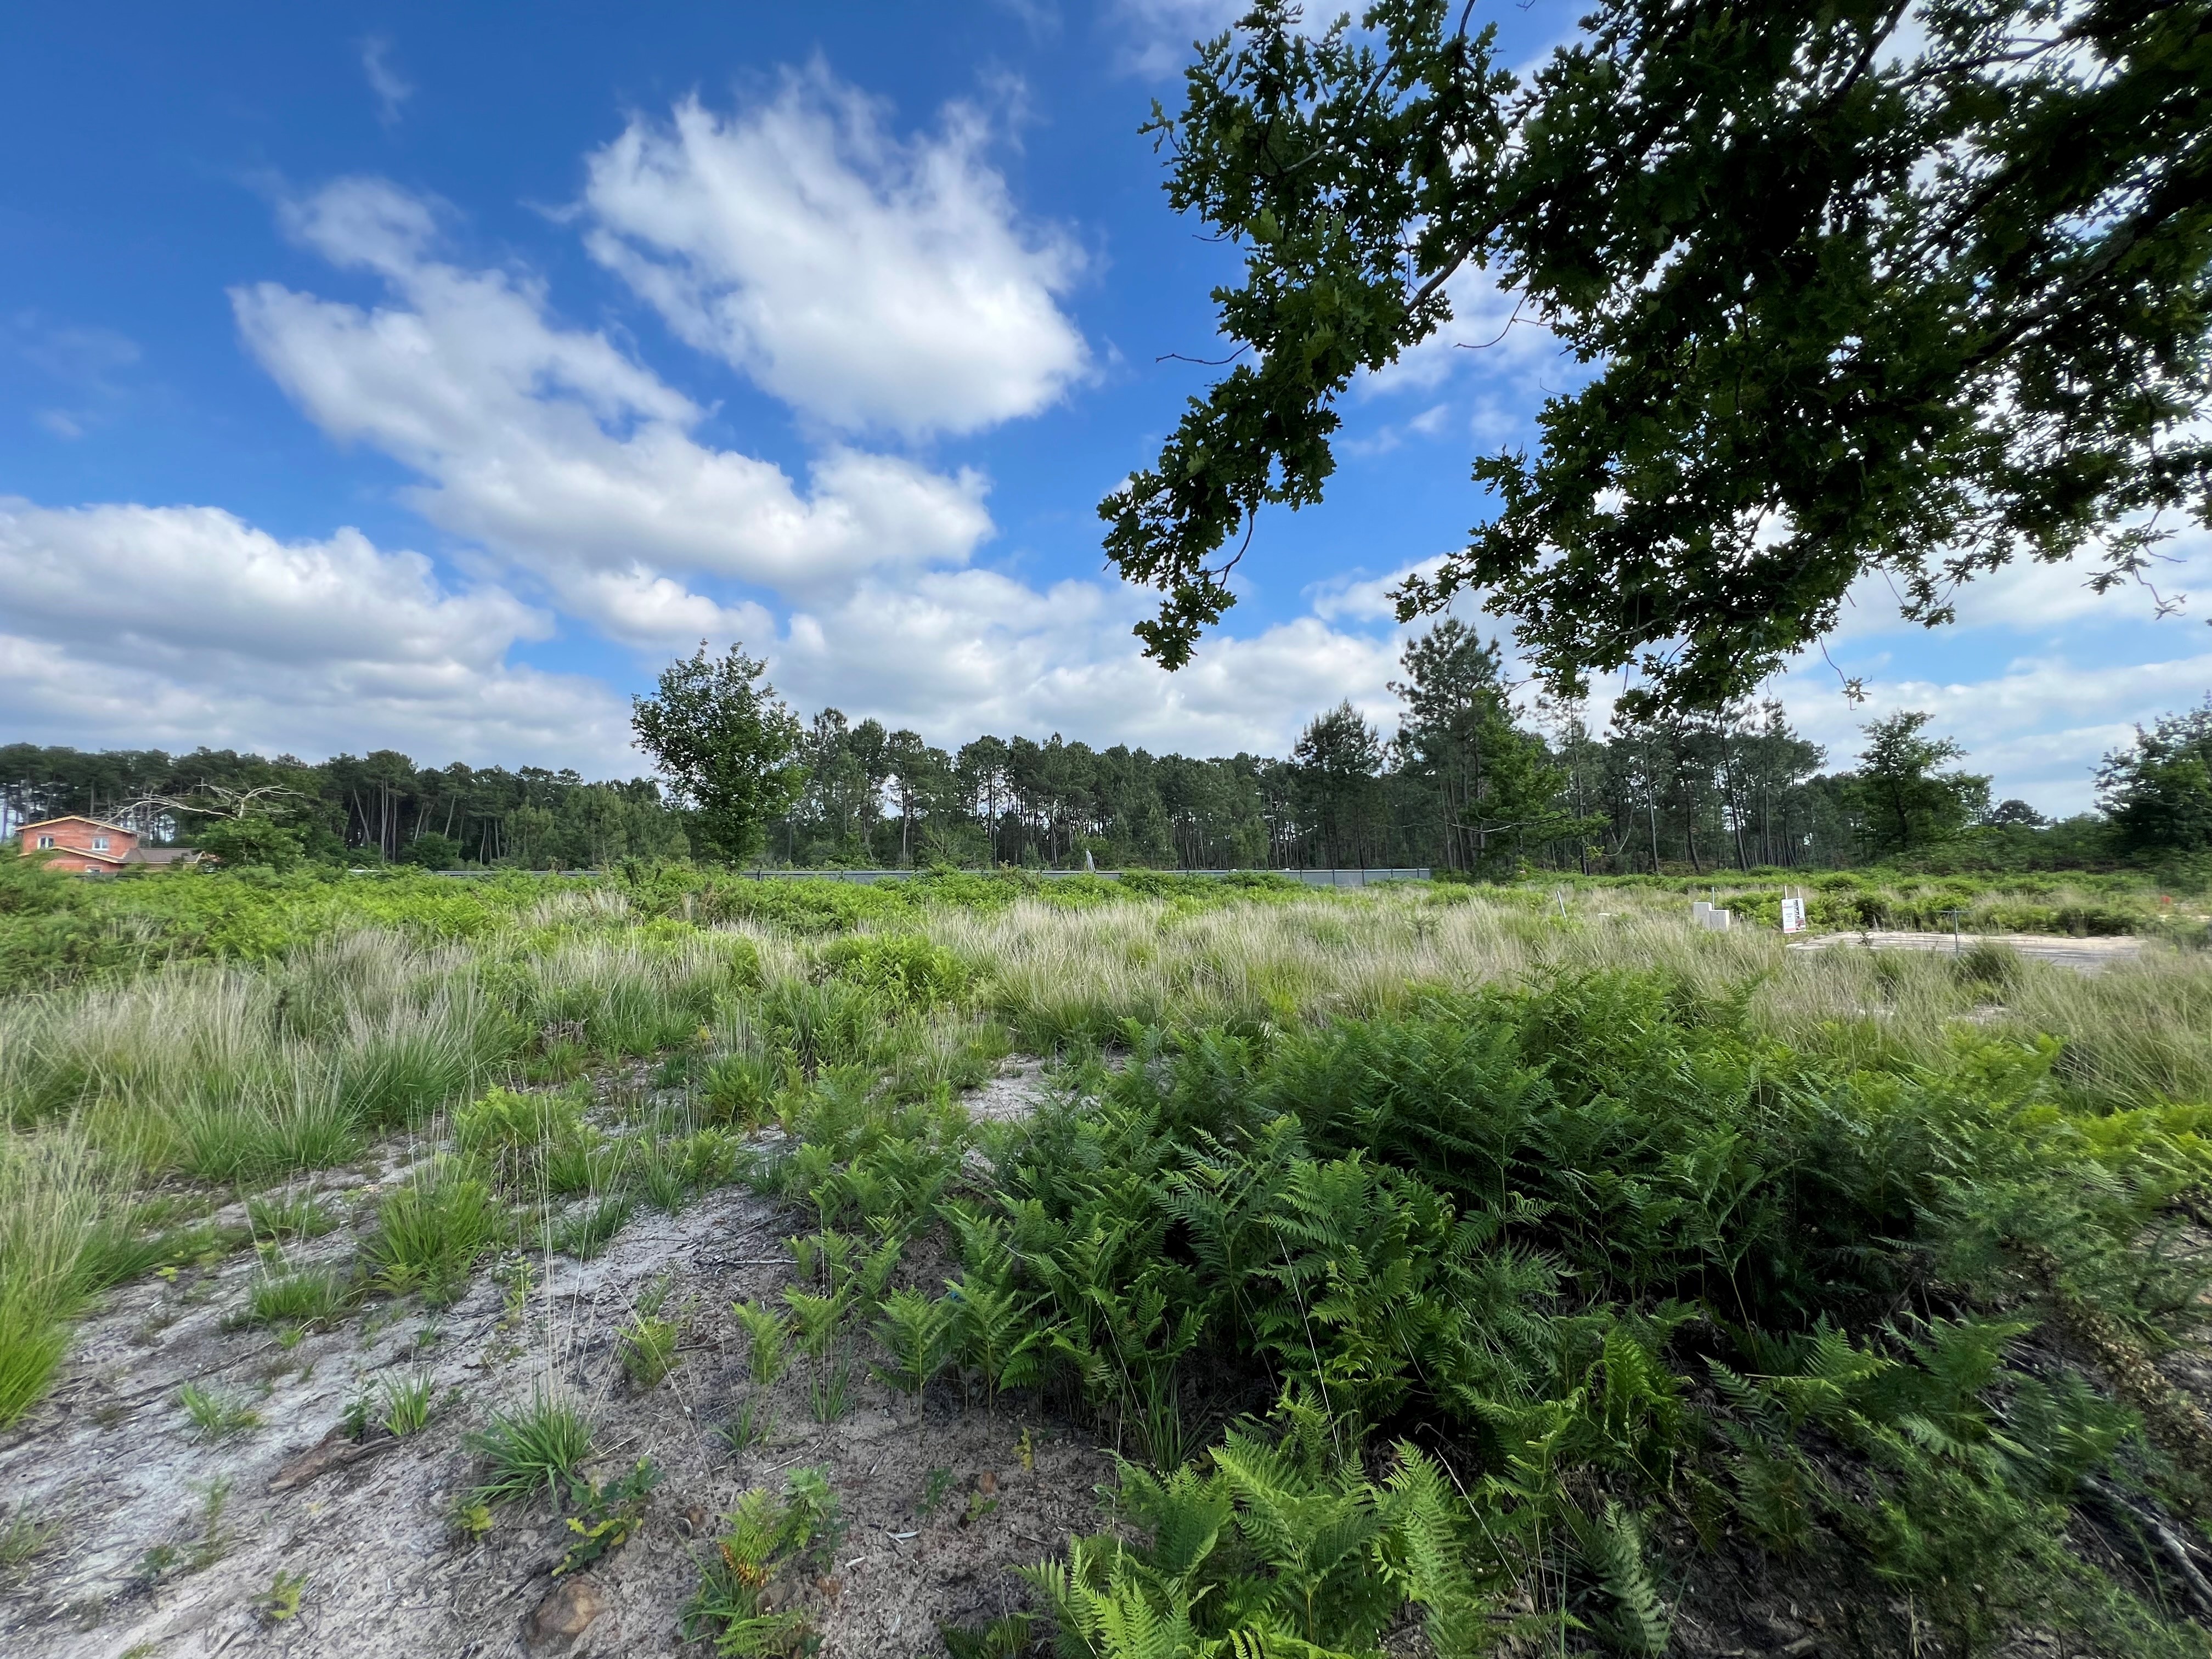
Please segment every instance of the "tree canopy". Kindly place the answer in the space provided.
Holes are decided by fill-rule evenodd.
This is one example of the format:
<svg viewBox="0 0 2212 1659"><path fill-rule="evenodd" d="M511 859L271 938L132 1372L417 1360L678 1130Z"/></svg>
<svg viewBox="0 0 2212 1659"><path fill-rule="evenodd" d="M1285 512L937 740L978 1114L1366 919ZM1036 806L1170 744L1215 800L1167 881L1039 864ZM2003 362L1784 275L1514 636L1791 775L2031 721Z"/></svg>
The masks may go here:
<svg viewBox="0 0 2212 1659"><path fill-rule="evenodd" d="M1527 323L1548 326L1583 379L1543 405L1538 453L1500 452L1474 464L1498 509L1464 549L1399 591L1405 618L1479 589L1555 692L1578 696L1592 671L1640 670L1632 700L1678 710L1718 710L1830 629L1855 578L1885 571L1918 619L1947 622L1957 584L2021 556L2056 561L2094 550L2100 583L2146 575L2166 511L2212 522L2212 0L1606 0L1525 83L1497 64L1491 30L1469 31L1472 4L1386 0L1316 36L1285 0L1261 0L1233 31L1201 46L1179 117L1156 108L1149 128L1170 155L1170 198L1242 250L1243 280L1214 294L1237 363L1188 409L1157 461L1101 503L1111 561L1164 598L1138 630L1150 654L1173 668L1233 601L1227 582L1265 506L1318 503L1334 465L1334 404L1359 373L1385 368L1449 318L1455 276L1484 269Z"/></svg>
<svg viewBox="0 0 2212 1659"><path fill-rule="evenodd" d="M1990 779L1958 770L1937 771L1944 763L1963 757L1964 750L1956 741L1923 734L1932 716L1923 711L1902 711L1871 722L1863 729L1869 741L1850 786L1863 814L1863 835L1869 853L1878 858L1923 848L1954 837L1988 811Z"/></svg>
<svg viewBox="0 0 2212 1659"><path fill-rule="evenodd" d="M704 641L695 653L662 671L654 696L633 699L632 726L641 747L656 761L678 805L690 809L702 852L736 863L760 849L766 824L787 809L805 782L805 769L799 758L803 727L763 678L766 665L733 644L721 659L713 659Z"/></svg>
<svg viewBox="0 0 2212 1659"><path fill-rule="evenodd" d="M2134 744L2106 757L2097 779L2119 844L2130 852L2197 854L2212 851L2212 695L2198 708L2159 719L2150 729L2138 728Z"/></svg>

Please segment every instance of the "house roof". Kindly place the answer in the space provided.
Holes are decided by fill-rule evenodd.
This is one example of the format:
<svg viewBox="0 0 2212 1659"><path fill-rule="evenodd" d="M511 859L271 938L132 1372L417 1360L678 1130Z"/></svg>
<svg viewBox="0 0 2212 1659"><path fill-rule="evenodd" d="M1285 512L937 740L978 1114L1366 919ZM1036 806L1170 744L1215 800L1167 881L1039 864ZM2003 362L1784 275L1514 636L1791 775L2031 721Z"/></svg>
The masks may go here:
<svg viewBox="0 0 2212 1659"><path fill-rule="evenodd" d="M49 826L68 823L79 823L135 836L138 832L128 825L82 814L65 814L21 824L19 828L19 834Z"/></svg>
<svg viewBox="0 0 2212 1659"><path fill-rule="evenodd" d="M89 860L107 865L120 866L130 861L127 854L120 851L58 847L49 849L26 848L25 856Z"/></svg>

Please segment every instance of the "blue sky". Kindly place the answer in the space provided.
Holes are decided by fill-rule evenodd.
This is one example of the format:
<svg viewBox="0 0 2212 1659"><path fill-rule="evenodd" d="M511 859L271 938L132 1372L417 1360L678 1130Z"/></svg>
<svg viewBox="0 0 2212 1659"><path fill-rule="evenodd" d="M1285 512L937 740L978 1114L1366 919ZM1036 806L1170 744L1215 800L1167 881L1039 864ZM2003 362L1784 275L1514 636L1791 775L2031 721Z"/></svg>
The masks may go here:
<svg viewBox="0 0 2212 1659"><path fill-rule="evenodd" d="M1477 451L1515 440L1569 370L1540 329L1482 352L1504 309L1476 276L1458 283L1448 333L1352 395L1329 501L1262 521L1228 626L1177 676L1146 664L1127 629L1150 604L1103 569L1095 501L1155 447L1206 371L1158 358L1211 349L1209 289L1234 257L1169 214L1142 120L1153 96L1174 104L1188 41L1234 9L1186 0L947 6L15 7L0 31L0 740L329 751L395 745L426 762L534 763L628 772L626 697L698 638L744 640L794 705L877 715L949 744L988 729L1209 752L1285 750L1311 712L1348 696L1388 727L1401 633L1382 596L1389 577L1453 547L1486 508L1466 470ZM2073 811L2099 753L2212 686L2212 546L2200 532L2176 539L2162 588L2200 595L2162 621L2139 591L2094 598L2068 568L2009 574L1967 595L1958 629L1905 628L1881 583L1863 590L1830 652L1777 680L1794 720L1844 759L1869 711L1928 707L2007 793ZM1498 8L1507 60L1528 62L1573 26L1573 7ZM1868 708L1843 702L1838 672L1867 679Z"/></svg>

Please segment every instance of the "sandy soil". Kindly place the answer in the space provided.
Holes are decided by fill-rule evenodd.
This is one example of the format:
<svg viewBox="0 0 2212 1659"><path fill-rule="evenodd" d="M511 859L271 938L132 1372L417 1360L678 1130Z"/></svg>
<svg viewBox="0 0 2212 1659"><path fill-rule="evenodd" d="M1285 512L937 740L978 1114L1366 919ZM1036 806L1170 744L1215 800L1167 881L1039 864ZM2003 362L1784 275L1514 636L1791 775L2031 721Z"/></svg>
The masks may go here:
<svg viewBox="0 0 2212 1659"><path fill-rule="evenodd" d="M1785 947L1791 951L1816 951L1845 945L1881 950L1952 952L1969 949L1980 941L2010 948L2018 954L2095 974L2115 962L2131 960L2142 954L2144 940L2130 936L2074 938L2033 934L1955 935L1947 933L1876 930L1829 933L1793 941Z"/></svg>
<svg viewBox="0 0 2212 1659"><path fill-rule="evenodd" d="M870 1377L855 1352L849 1413L825 1428L811 1419L803 1360L771 1392L775 1427L764 1444L734 1454L717 1431L755 1392L731 1301L778 1293L791 1274L782 1240L804 1220L740 1187L712 1193L674 1217L642 1210L595 1261L535 1260L527 1299L514 1295L514 1277L480 1271L456 1305L434 1314L412 1301L374 1300L288 1349L261 1328L226 1328L261 1269L252 1251L118 1290L82 1328L58 1388L0 1441L0 1507L59 1524L54 1539L0 1589L0 1650L14 1659L112 1659L112 1656L707 1654L711 1644L683 1641L678 1625L720 1516L749 1486L779 1486L799 1467L823 1468L848 1524L830 1571L796 1589L832 1656L939 1653L937 1622L993 1617L1022 1601L1010 1568L1053 1554L1068 1532L1097 1526L1096 1492L1111 1458L1064 1423L966 1405L950 1384L930 1395L924 1413ZM648 1455L665 1474L638 1535L580 1578L551 1578L569 1535L548 1504L505 1506L487 1538L469 1542L448 1523L454 1500L483 1476L464 1436L550 1379L586 1406L598 1424L599 1477L613 1478ZM421 1370L434 1380L440 1404L429 1425L408 1438L328 1439L350 1401L387 1377ZM643 1293L666 1277L684 1335L678 1364L658 1388L637 1391L621 1369L617 1333ZM367 1165L313 1183L351 1213L348 1226L292 1252L295 1263L342 1259L366 1230L375 1194L422 1149L394 1145ZM197 1439L177 1395L189 1382L250 1402L258 1425L218 1443ZM976 1103L994 1116L1018 1113L1036 1086L1033 1066L998 1080ZM295 1616L277 1620L259 1603L283 1573L305 1576ZM538 1625L568 1613L581 1632L532 1639Z"/></svg>

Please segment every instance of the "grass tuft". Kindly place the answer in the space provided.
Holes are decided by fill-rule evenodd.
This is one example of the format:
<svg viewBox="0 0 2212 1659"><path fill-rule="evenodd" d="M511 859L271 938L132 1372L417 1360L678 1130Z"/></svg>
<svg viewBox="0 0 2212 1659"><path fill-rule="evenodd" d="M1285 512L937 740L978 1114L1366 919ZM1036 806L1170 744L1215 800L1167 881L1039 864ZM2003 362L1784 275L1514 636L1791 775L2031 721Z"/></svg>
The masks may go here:
<svg viewBox="0 0 2212 1659"><path fill-rule="evenodd" d="M556 1508L565 1486L593 1455L593 1427L580 1408L542 1386L527 1402L497 1412L486 1429L469 1437L469 1448L488 1461L489 1470L487 1479L473 1490L475 1500L486 1505L526 1499L542 1492Z"/></svg>
<svg viewBox="0 0 2212 1659"><path fill-rule="evenodd" d="M198 1437L211 1441L229 1438L258 1426L261 1419L244 1396L234 1392L204 1388L189 1382L180 1389L176 1399Z"/></svg>
<svg viewBox="0 0 2212 1659"><path fill-rule="evenodd" d="M486 1252L513 1236L514 1218L483 1182L452 1160L439 1158L386 1197L379 1208L378 1228L362 1249L380 1288L397 1295L418 1291L434 1305L447 1304L459 1297L476 1263Z"/></svg>

